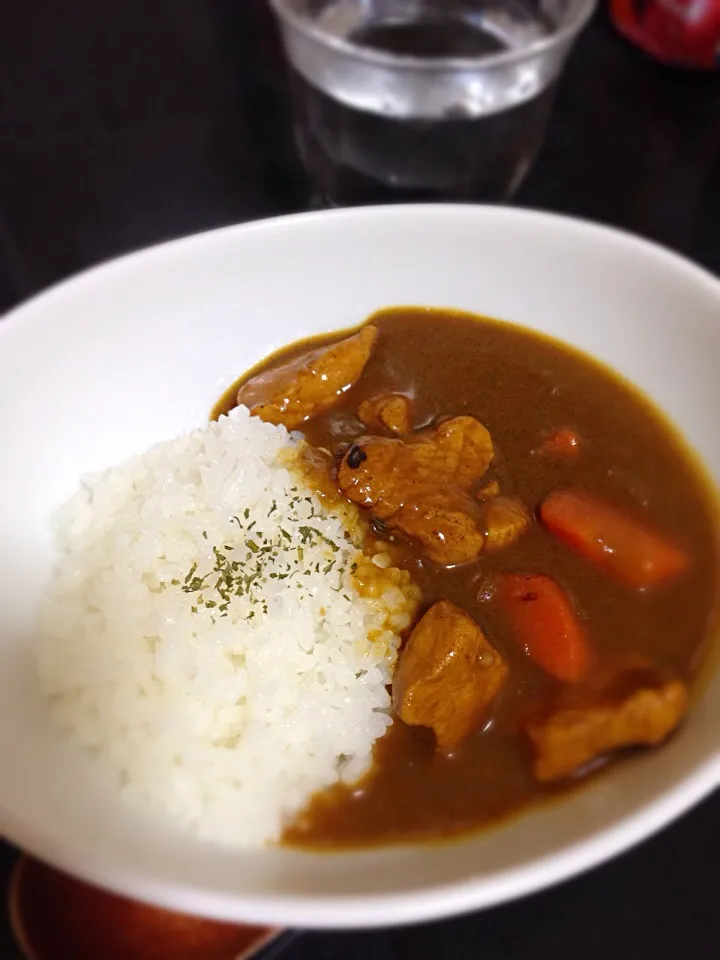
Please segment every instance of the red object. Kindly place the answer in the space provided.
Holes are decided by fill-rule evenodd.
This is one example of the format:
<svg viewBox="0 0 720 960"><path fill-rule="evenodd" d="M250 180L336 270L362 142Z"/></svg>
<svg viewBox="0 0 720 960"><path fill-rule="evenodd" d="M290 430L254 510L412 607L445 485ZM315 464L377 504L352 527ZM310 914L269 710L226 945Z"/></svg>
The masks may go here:
<svg viewBox="0 0 720 960"><path fill-rule="evenodd" d="M720 0L611 0L611 15L618 30L630 40L654 57L666 63L701 69L714 69L720 66Z"/></svg>
<svg viewBox="0 0 720 960"><path fill-rule="evenodd" d="M560 539L596 565L623 582L640 589L651 587L677 576L688 566L688 557L684 552L631 516L613 506L580 491L562 490L550 494L541 505L540 514L545 525Z"/></svg>
<svg viewBox="0 0 720 960"><path fill-rule="evenodd" d="M65 875L31 858L23 857L18 861L9 887L8 908L10 922L17 942L28 960L249 960L279 936L281 930L267 927L232 925L166 911L110 894Z"/></svg>
<svg viewBox="0 0 720 960"><path fill-rule="evenodd" d="M517 640L533 660L546 671L561 681L573 683L583 680L587 675L591 659L590 647L584 630L578 621L565 593L558 583L547 576L536 574L504 574L497 581L495 594L503 608Z"/></svg>

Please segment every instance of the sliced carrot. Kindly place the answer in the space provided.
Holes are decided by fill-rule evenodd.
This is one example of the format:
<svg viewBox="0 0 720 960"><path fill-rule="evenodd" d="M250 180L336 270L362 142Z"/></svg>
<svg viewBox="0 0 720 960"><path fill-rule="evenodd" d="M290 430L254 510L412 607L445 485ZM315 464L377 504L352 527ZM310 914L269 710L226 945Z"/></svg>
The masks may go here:
<svg viewBox="0 0 720 960"><path fill-rule="evenodd" d="M548 576L537 574L503 574L496 583L495 594L505 613L518 642L535 662L550 674L565 682L579 682L587 676L591 661L591 649L586 633L578 621L567 596L559 584Z"/></svg>
<svg viewBox="0 0 720 960"><path fill-rule="evenodd" d="M571 427L558 427L548 433L544 439L538 450L539 453L559 457L570 459L575 459L579 454L581 450L581 442L580 437Z"/></svg>
<svg viewBox="0 0 720 960"><path fill-rule="evenodd" d="M623 582L640 589L651 587L679 575L689 564L689 558L681 549L648 528L640 521L613 506L580 491L567 489L551 493L542 503L540 512L543 522L558 538L605 571Z"/></svg>

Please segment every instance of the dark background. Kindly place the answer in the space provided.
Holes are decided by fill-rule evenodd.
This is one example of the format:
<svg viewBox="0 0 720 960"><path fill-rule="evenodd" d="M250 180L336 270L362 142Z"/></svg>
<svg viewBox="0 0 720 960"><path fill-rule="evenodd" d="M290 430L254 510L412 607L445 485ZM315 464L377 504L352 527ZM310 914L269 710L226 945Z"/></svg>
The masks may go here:
<svg viewBox="0 0 720 960"><path fill-rule="evenodd" d="M295 156L281 62L264 0L8 0L0 6L0 311L87 265L129 250L191 232L304 208L309 189ZM606 222L658 240L720 274L720 74L695 75L657 66L616 36L601 12L581 39L567 68L541 157L514 202ZM316 960L372 956L377 960L423 960L427 958L502 960L596 960L651 957L655 960L717 960L720 956L720 797L714 797L658 837L588 876L510 906L459 920L384 933L307 935L287 948L286 960ZM6 882L15 853L0 843L0 882ZM16 957L5 923L0 926L0 958Z"/></svg>

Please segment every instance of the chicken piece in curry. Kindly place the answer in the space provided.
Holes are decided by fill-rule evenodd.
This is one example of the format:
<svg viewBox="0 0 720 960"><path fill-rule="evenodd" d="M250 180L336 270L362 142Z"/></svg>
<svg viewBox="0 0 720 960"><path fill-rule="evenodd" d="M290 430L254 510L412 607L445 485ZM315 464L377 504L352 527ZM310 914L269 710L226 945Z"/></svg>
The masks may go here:
<svg viewBox="0 0 720 960"><path fill-rule="evenodd" d="M401 435L408 434L412 427L411 409L409 399L401 395L388 395L365 400L358 405L358 417L367 428L381 431L386 429L390 434Z"/></svg>
<svg viewBox="0 0 720 960"><path fill-rule="evenodd" d="M390 531L417 544L427 559L442 565L462 564L475 559L483 549L484 537L480 527L480 511L470 492L473 485L484 476L493 458L492 440L486 428L472 416L445 419L436 426L403 439L390 439L374 436L359 437L351 446L341 461L337 476L339 490L351 501L370 510Z"/></svg>
<svg viewBox="0 0 720 960"><path fill-rule="evenodd" d="M340 846L403 841L459 833L497 820L526 806L564 793L616 758L664 742L684 720L692 685L706 659L715 621L719 563L717 520L712 492L688 451L648 401L598 363L558 342L516 326L450 311L395 308L375 314L359 331L293 344L249 372L218 402L216 417L242 402L262 419L302 431L308 443L307 474L322 495L351 501L368 519L371 541L385 541L394 565L405 569L422 594L420 613L407 629L392 683L394 724L375 746L373 769L358 787L335 787L316 796L301 819L287 828L284 842L314 846Z"/></svg>
<svg viewBox="0 0 720 960"><path fill-rule="evenodd" d="M682 719L687 707L687 689L683 682L675 680L656 686L640 686L621 700L556 710L543 719L528 722L526 729L534 750L533 770L539 781L551 781L564 779L591 762L619 748L641 745L656 745L666 739Z"/></svg>
<svg viewBox="0 0 720 960"><path fill-rule="evenodd" d="M328 348L312 351L285 364L272 368L244 383L237 391L237 403L247 405L251 412L267 422L284 425L290 430L300 427L304 422L335 405L337 401L359 378L368 359L376 336L376 328L369 324L357 333Z"/></svg>
<svg viewBox="0 0 720 960"><path fill-rule="evenodd" d="M424 726L432 729L439 750L452 750L477 728L506 681L507 667L502 657L492 646L477 623L465 612L448 601L439 601L427 611L411 632L393 679L393 701L398 718L410 726Z"/></svg>

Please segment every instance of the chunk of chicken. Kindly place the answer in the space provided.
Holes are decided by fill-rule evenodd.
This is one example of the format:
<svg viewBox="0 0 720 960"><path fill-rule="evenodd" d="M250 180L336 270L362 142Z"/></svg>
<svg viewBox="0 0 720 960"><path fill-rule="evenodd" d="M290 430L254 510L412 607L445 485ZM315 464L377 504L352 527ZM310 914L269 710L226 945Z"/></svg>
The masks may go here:
<svg viewBox="0 0 720 960"><path fill-rule="evenodd" d="M428 493L445 490L450 486L465 491L486 472L493 458L492 440L488 431L480 422L469 416L461 416L446 420L436 426L403 440L374 437L360 438L346 453L341 463L338 478L341 490L353 501L363 506L372 507L380 520L389 517L406 503Z"/></svg>
<svg viewBox="0 0 720 960"><path fill-rule="evenodd" d="M358 408L358 417L366 427L375 429L381 427L396 435L403 435L409 433L411 429L410 402L406 396L397 395L388 395L362 401Z"/></svg>
<svg viewBox="0 0 720 960"><path fill-rule="evenodd" d="M529 513L522 502L517 497L495 496L485 503L482 509L482 514L485 537L485 549L490 552L499 550L507 547L518 540L529 526L531 521Z"/></svg>
<svg viewBox="0 0 720 960"><path fill-rule="evenodd" d="M670 681L656 687L643 687L631 693L617 703L605 703L594 706L560 709L545 719L528 722L526 729L535 750L534 773L538 780L545 782L560 780L568 777L593 760L622 747L659 744L676 728L687 708L687 689L681 681Z"/></svg>
<svg viewBox="0 0 720 960"><path fill-rule="evenodd" d="M475 497L479 502L484 502L499 495L501 490L499 482L496 480L491 480L480 487L475 493Z"/></svg>
<svg viewBox="0 0 720 960"><path fill-rule="evenodd" d="M400 657L393 681L393 697L395 709L400 719L408 725L432 727L439 749L450 751L479 726L488 709L505 682L508 670L503 658L493 647L473 619L449 601L440 601L431 607L415 627Z"/></svg>
<svg viewBox="0 0 720 960"><path fill-rule="evenodd" d="M474 517L475 505L470 498L460 492L440 493L403 505L387 524L390 530L395 529L420 544L426 556L439 565L450 566L470 562L478 557L484 546L484 535Z"/></svg>
<svg viewBox="0 0 720 960"><path fill-rule="evenodd" d="M345 392L358 380L369 358L377 333L377 328L371 325L362 328L359 332L331 346L312 351L251 378L238 389L237 402L248 406L252 414L267 422L283 425L290 430L300 427L302 423L332 407Z"/></svg>
<svg viewBox="0 0 720 960"><path fill-rule="evenodd" d="M338 472L338 487L351 501L368 508L390 529L418 541L429 558L438 563L450 565L474 559L482 550L483 540L477 505L468 492L474 483L484 475L493 458L492 440L486 428L471 416L462 416L447 420L432 428L402 440L376 437L361 438L345 453Z"/></svg>

